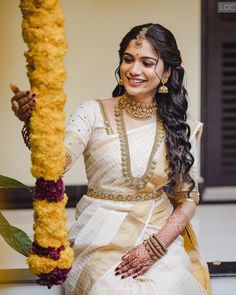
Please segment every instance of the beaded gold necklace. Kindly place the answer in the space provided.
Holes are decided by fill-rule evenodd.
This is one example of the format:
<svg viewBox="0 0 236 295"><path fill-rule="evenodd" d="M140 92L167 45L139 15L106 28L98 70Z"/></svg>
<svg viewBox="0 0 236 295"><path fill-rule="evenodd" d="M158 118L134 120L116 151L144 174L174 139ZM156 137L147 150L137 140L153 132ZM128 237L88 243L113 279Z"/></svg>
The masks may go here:
<svg viewBox="0 0 236 295"><path fill-rule="evenodd" d="M121 102L122 96L115 108L115 116L120 142L121 153L122 169L122 173L125 180L129 185L138 189L144 188L153 175L156 167L157 163L153 158L163 139L165 134L163 123L159 116L157 120L156 130L154 142L150 156L148 162L146 170L143 175L139 178L133 177L131 170L130 154L129 150L128 139L124 120L123 111L123 106Z"/></svg>
<svg viewBox="0 0 236 295"><path fill-rule="evenodd" d="M128 116L137 120L147 120L151 118L152 116L156 114L157 106L156 107L156 102L151 103L147 103L139 102L135 100L130 97L125 93L121 96L120 101L120 103L123 109L124 109Z"/></svg>

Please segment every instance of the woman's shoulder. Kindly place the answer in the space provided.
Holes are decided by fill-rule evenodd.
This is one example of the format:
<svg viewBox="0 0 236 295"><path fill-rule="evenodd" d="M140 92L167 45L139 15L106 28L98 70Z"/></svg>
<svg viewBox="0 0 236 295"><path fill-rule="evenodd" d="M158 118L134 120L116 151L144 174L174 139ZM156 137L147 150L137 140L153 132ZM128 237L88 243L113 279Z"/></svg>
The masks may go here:
<svg viewBox="0 0 236 295"><path fill-rule="evenodd" d="M97 104L97 99L92 99L88 100L80 102L77 109L85 110L90 109L88 110L95 109L96 109L98 102Z"/></svg>
<svg viewBox="0 0 236 295"><path fill-rule="evenodd" d="M188 116L186 121L190 128L190 140L192 140L195 136L197 140L199 140L201 136L203 129L203 123L200 121L190 116Z"/></svg>
<svg viewBox="0 0 236 295"><path fill-rule="evenodd" d="M103 99L105 98L96 99L98 100L103 104L108 106L112 106L116 105L119 98L120 97L113 97L109 98Z"/></svg>
<svg viewBox="0 0 236 295"><path fill-rule="evenodd" d="M111 106L116 104L118 100L118 97L112 97L110 98L99 98L87 100L80 103L78 108L85 109L97 109L99 107L99 103L101 103L105 105Z"/></svg>

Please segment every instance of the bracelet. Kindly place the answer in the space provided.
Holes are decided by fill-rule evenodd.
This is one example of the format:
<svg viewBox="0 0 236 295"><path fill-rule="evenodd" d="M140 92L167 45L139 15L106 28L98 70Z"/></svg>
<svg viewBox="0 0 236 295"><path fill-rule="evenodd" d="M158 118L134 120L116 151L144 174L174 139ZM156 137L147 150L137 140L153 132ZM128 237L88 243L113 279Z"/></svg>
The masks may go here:
<svg viewBox="0 0 236 295"><path fill-rule="evenodd" d="M21 131L22 136L25 144L30 151L31 149L31 148L29 136L30 130L28 124L27 126L25 122Z"/></svg>
<svg viewBox="0 0 236 295"><path fill-rule="evenodd" d="M151 241L150 239L151 238L147 239L147 243L150 248L155 256L158 258L156 259L160 259L163 255L159 252Z"/></svg>
<svg viewBox="0 0 236 295"><path fill-rule="evenodd" d="M147 250L151 257L153 255L158 259L159 259L164 256L167 252L167 248L159 241L155 235L151 235L144 243L144 244Z"/></svg>
<svg viewBox="0 0 236 295"><path fill-rule="evenodd" d="M154 237L154 234L153 236L149 236L151 237L149 238L153 244L158 250L162 255L162 256L166 254L166 249L165 251L162 247L157 241Z"/></svg>
<svg viewBox="0 0 236 295"><path fill-rule="evenodd" d="M169 244L165 237L161 234L163 233L157 232L159 233L155 235L154 233L153 237L161 247L163 250L163 251L167 252L166 244L167 245Z"/></svg>

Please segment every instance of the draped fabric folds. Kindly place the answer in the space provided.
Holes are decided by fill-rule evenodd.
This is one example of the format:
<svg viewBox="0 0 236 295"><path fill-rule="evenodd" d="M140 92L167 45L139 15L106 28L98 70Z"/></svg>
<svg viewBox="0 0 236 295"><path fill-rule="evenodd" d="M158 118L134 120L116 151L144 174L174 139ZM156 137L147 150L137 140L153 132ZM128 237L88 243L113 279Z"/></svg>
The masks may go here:
<svg viewBox="0 0 236 295"><path fill-rule="evenodd" d="M209 272L206 265L200 258L196 239L190 223L183 233L168 247L168 253L153 265L145 274L134 279L130 277L122 280L119 276L115 276L115 268L120 262L122 257L130 248L143 242L150 234L157 233L163 226L174 209L174 205L164 192L159 199L139 202L115 201L97 199L84 195L76 207L76 220L71 229L69 236L74 248L75 258L74 264L65 285L66 295L104 295L108 294L119 295L173 295L177 294L200 295L210 294ZM70 166L83 152L88 180L88 188L117 193L134 193L138 191L128 186L124 181L121 170L121 158L118 134L107 134L102 113L96 101L89 101L82 104L72 117L67 127L66 145L67 151L71 156ZM130 157L132 174L136 177L141 177L145 170L154 140L156 124L151 123L127 131L130 150ZM154 174L147 186L137 192L149 192L162 187L168 182L166 170L168 166L164 139L154 157L158 163ZM191 120L189 124L191 128L191 135L192 153L196 156L197 143L201 135L202 123ZM197 182L196 163L191 172Z"/></svg>

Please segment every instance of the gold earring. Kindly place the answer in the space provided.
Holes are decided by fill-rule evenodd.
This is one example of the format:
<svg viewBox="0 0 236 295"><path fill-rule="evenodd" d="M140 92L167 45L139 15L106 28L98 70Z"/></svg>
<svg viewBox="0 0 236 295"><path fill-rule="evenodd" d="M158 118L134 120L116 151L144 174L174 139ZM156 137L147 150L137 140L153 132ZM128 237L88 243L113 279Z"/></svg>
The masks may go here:
<svg viewBox="0 0 236 295"><path fill-rule="evenodd" d="M164 85L166 84L164 83L168 82L163 80L165 79L161 79L162 86L161 84L160 88L159 86L158 93L163 93L161 94L165 93L164 94L168 93L168 87Z"/></svg>
<svg viewBox="0 0 236 295"><path fill-rule="evenodd" d="M123 80L120 78L118 82L118 84L123 86Z"/></svg>

